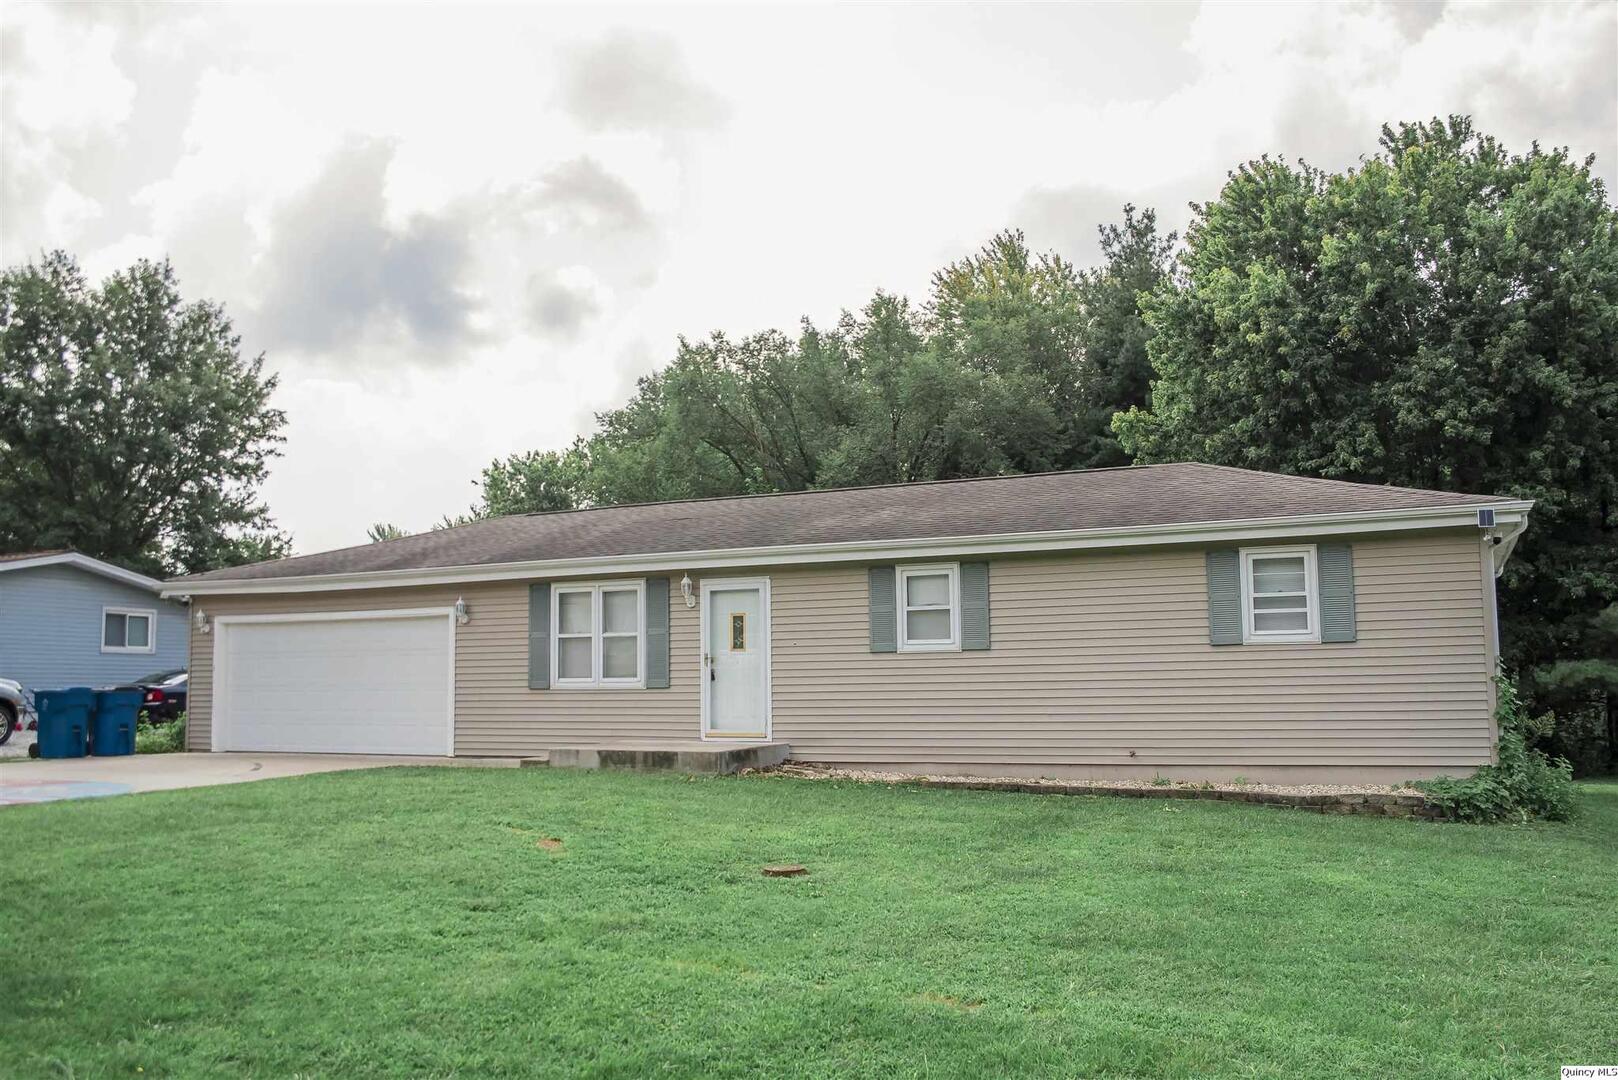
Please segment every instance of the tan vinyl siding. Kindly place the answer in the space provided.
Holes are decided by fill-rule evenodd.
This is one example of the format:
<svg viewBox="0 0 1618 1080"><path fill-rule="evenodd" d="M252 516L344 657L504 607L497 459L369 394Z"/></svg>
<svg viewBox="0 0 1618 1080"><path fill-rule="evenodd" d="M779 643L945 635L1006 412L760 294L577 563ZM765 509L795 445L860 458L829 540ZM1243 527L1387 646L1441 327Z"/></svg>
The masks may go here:
<svg viewBox="0 0 1618 1080"><path fill-rule="evenodd" d="M991 565L991 650L981 653L870 654L865 648L864 575L837 567L775 575L775 736L792 744L795 757L845 762L1096 764L1140 766L1210 764L1472 766L1489 760L1488 671L1477 534L1452 533L1354 544L1358 637L1355 643L1211 646L1208 637L1203 551L1185 548L997 561Z"/></svg>
<svg viewBox="0 0 1618 1080"><path fill-rule="evenodd" d="M1354 540L1358 641L1338 644L1209 646L1203 549L1184 547L1002 559L990 562L991 649L985 652L872 654L869 650L866 567L849 565L746 571L771 577L774 738L791 743L795 757L838 762L1142 767L1207 766L1409 768L1415 773L1467 768L1491 759L1489 658L1482 551L1475 530ZM457 633L456 752L463 755L526 755L555 746L614 740L688 740L700 734L698 613L671 596L671 687L666 690L527 690L527 584L519 582L399 590L208 598L199 602L210 614L446 606L464 594L473 619ZM191 746L207 747L211 638L194 634Z"/></svg>
<svg viewBox="0 0 1618 1080"><path fill-rule="evenodd" d="M528 689L528 588L525 582L457 586L236 597L210 597L197 603L211 616L301 612L352 611L451 606L459 596L465 598L471 618L457 630L455 674L455 746L457 755L522 756L558 746L609 740L688 740L696 737L700 707L696 677L697 612L685 608L676 588L671 601L671 686L657 690ZM193 750L209 750L212 691L212 636L193 632L188 745Z"/></svg>

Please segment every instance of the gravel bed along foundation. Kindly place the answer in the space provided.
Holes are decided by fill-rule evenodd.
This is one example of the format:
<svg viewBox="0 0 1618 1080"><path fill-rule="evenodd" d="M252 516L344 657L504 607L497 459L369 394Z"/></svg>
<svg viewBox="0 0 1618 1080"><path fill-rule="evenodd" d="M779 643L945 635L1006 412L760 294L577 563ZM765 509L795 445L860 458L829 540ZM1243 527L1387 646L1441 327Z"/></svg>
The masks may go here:
<svg viewBox="0 0 1618 1080"><path fill-rule="evenodd" d="M1019 792L1038 794L1099 795L1243 802L1332 813L1367 814L1382 816L1437 818L1443 813L1418 790L1405 785L1364 785L1237 783L1174 781L1164 783L1135 779L1065 779L959 776L845 769L808 762L790 762L757 772L809 779L912 784L919 786Z"/></svg>

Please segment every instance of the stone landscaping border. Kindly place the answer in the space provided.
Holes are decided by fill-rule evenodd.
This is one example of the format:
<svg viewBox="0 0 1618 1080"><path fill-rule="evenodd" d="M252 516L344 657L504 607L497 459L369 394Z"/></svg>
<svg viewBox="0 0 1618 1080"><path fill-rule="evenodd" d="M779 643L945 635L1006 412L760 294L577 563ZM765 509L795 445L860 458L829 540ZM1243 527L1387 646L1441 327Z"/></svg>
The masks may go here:
<svg viewBox="0 0 1618 1080"><path fill-rule="evenodd" d="M1356 794L1297 794L1257 790L1251 791L1183 786L1142 787L1071 783L963 778L917 778L908 782L920 787L1016 792L1031 794L1096 795L1131 798L1195 799L1243 803L1332 814L1350 814L1432 820L1442 820L1445 816L1441 808L1419 793L1407 794L1360 793Z"/></svg>
<svg viewBox="0 0 1618 1080"><path fill-rule="evenodd" d="M1446 816L1443 808L1412 788L1383 788L1379 791L1323 790L1331 785L1282 785L1266 784L1242 785L1175 781L1161 785L1138 781L1109 782L1093 780L1076 781L876 773L794 761L769 768L742 771L808 779L900 784L931 788L1009 792L1042 795L1097 796L1224 801L1329 814L1360 815L1442 821Z"/></svg>

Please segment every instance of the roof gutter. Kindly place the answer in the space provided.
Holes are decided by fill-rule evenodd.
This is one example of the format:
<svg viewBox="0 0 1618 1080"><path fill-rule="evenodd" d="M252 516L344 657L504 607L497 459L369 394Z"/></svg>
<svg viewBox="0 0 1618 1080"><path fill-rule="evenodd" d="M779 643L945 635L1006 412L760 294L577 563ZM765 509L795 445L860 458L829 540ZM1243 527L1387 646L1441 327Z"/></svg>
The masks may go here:
<svg viewBox="0 0 1618 1080"><path fill-rule="evenodd" d="M68 565L155 593L162 591L165 596L169 595L163 582L76 552L66 552L0 562L0 573L56 565Z"/></svg>
<svg viewBox="0 0 1618 1080"><path fill-rule="evenodd" d="M710 567L752 567L1137 547L1152 545L1199 544L1476 526L1479 506L1493 507L1498 527L1525 527L1532 500L1471 504L1429 508L1353 512L1099 529L1065 530L982 536L843 542L631 554L610 556L252 579L176 580L163 585L164 597L294 593L518 580L572 578L619 574L654 573Z"/></svg>

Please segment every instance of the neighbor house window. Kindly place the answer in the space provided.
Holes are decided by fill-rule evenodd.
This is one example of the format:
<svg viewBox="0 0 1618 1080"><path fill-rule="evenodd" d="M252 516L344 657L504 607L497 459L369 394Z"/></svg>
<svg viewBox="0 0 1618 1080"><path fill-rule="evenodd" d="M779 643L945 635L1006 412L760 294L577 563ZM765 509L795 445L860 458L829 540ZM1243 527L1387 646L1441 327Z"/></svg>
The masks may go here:
<svg viewBox="0 0 1618 1080"><path fill-rule="evenodd" d="M640 686L642 679L643 585L638 581L620 584L560 585L553 588L553 667L557 687Z"/></svg>
<svg viewBox="0 0 1618 1080"><path fill-rule="evenodd" d="M1244 639L1249 642L1313 642L1319 640L1319 612L1315 547L1246 549L1242 550L1244 627Z"/></svg>
<svg viewBox="0 0 1618 1080"><path fill-rule="evenodd" d="M898 648L903 651L951 650L959 647L959 577L957 564L901 566L899 572Z"/></svg>
<svg viewBox="0 0 1618 1080"><path fill-rule="evenodd" d="M151 653L155 652L155 611L133 609L103 608L103 631L102 652Z"/></svg>

